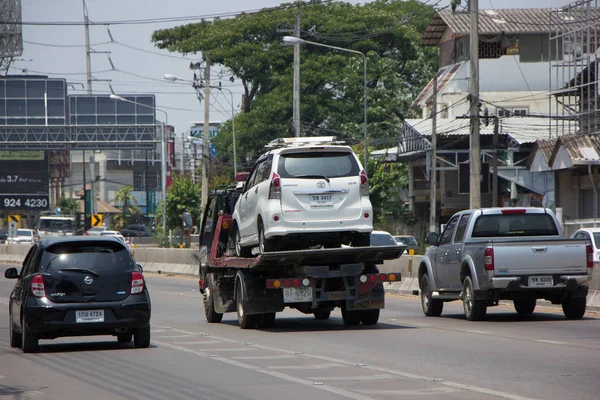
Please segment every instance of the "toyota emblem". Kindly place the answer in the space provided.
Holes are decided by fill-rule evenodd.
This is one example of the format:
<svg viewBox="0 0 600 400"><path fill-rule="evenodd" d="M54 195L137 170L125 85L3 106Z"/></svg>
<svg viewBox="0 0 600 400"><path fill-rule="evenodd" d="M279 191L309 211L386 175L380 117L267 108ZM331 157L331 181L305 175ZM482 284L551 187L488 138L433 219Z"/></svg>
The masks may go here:
<svg viewBox="0 0 600 400"><path fill-rule="evenodd" d="M326 182L324 181L318 181L317 183L317 187L322 188L324 188L326 186Z"/></svg>
<svg viewBox="0 0 600 400"><path fill-rule="evenodd" d="M86 276L84 279L84 283L89 285L93 283L93 278L89 276Z"/></svg>

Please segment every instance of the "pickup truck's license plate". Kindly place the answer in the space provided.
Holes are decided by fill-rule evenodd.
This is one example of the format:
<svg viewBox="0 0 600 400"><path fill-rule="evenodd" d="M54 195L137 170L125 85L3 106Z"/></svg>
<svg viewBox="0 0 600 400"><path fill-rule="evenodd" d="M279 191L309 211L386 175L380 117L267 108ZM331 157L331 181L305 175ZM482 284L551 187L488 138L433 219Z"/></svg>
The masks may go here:
<svg viewBox="0 0 600 400"><path fill-rule="evenodd" d="M311 203L314 204L321 205L325 205L332 204L332 195L311 195Z"/></svg>
<svg viewBox="0 0 600 400"><path fill-rule="evenodd" d="M313 298L312 293L312 287L302 287L298 288L294 287L292 288L283 288L283 293L284 303L308 302L312 302Z"/></svg>
<svg viewBox="0 0 600 400"><path fill-rule="evenodd" d="M104 310L84 310L80 311L76 311L76 323L89 323L104 322Z"/></svg>
<svg viewBox="0 0 600 400"><path fill-rule="evenodd" d="M543 286L553 286L553 280L552 276L530 276L528 279L528 286L538 287Z"/></svg>

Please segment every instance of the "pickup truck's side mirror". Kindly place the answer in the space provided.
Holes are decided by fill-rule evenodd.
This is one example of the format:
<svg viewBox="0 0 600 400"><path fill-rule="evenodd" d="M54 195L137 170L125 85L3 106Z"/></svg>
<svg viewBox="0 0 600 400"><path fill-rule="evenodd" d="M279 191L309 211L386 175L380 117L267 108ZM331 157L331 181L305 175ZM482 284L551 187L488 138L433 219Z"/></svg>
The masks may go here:
<svg viewBox="0 0 600 400"><path fill-rule="evenodd" d="M429 245L432 245L437 246L439 242L439 237L437 233L432 233L428 234L425 240L425 243Z"/></svg>

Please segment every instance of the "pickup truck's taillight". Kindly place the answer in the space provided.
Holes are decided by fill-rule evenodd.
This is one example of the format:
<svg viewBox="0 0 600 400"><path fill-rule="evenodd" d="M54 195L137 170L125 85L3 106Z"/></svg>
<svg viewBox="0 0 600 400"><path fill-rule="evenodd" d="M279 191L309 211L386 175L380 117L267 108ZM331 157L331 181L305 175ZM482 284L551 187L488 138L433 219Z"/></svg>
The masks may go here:
<svg viewBox="0 0 600 400"><path fill-rule="evenodd" d="M493 271L494 269L494 257L493 248L489 247L485 249L484 254L484 269L488 271Z"/></svg>
<svg viewBox="0 0 600 400"><path fill-rule="evenodd" d="M277 173L273 172L272 180L271 181L269 191L269 199L281 199L281 188L280 177Z"/></svg>
<svg viewBox="0 0 600 400"><path fill-rule="evenodd" d="M594 264L594 260L593 247L591 244L587 244L586 247L587 264L587 268L593 268Z"/></svg>

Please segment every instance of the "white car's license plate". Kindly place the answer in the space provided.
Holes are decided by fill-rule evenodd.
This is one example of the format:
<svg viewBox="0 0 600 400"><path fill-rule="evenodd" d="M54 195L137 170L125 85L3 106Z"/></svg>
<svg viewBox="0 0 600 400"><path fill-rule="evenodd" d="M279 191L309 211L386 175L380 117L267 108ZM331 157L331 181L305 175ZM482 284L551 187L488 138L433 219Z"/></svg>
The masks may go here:
<svg viewBox="0 0 600 400"><path fill-rule="evenodd" d="M314 204L321 205L325 205L332 204L332 195L311 195L311 203Z"/></svg>
<svg viewBox="0 0 600 400"><path fill-rule="evenodd" d="M283 288L283 293L284 303L308 302L312 302L313 298L312 287L302 287L298 288L295 287L291 288Z"/></svg>
<svg viewBox="0 0 600 400"><path fill-rule="evenodd" d="M528 286L538 287L543 286L553 286L553 280L552 276L530 276L528 279Z"/></svg>
<svg viewBox="0 0 600 400"><path fill-rule="evenodd" d="M104 322L104 310L82 310L80 311L76 311L76 323L87 323Z"/></svg>

